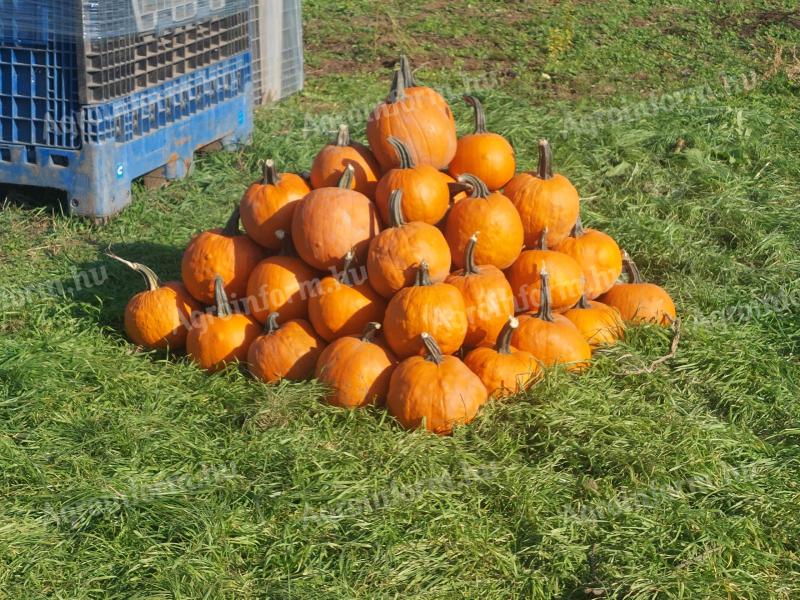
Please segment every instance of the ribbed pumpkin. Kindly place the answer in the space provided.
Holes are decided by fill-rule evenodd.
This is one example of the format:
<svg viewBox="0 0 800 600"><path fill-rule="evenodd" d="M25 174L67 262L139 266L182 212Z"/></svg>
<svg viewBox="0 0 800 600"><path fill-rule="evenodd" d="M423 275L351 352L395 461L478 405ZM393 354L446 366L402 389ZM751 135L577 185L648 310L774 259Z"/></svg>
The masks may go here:
<svg viewBox="0 0 800 600"><path fill-rule="evenodd" d="M491 191L502 189L514 176L516 168L515 153L507 139L500 135L487 131L485 114L482 105L476 97L467 95L463 99L474 108L475 116L475 133L461 137L458 141L456 154L449 166L448 171L455 178L468 173L473 174L484 182Z"/></svg>
<svg viewBox="0 0 800 600"><path fill-rule="evenodd" d="M464 362L481 380L485 385L490 396L497 398L503 398L524 391L533 385L541 375L541 370L536 359L531 353L513 348L511 344L511 338L514 332L519 326L519 322L517 318L510 316L500 334L495 348L483 347L472 350L466 357Z"/></svg>
<svg viewBox="0 0 800 600"><path fill-rule="evenodd" d="M303 199L295 211L292 224L292 236L297 252L303 260L314 268L325 271L342 268L347 254L352 250L355 254L358 264L364 264L370 241L380 230L377 214L374 203L361 193L351 189L354 170L352 165L347 165L338 187L327 187L314 190Z"/></svg>
<svg viewBox="0 0 800 600"><path fill-rule="evenodd" d="M370 150L362 144L352 141L347 124L342 124L339 128L337 139L331 144L326 145L318 154L313 163L310 173L310 178L314 188L331 187L336 187L348 165L352 165L354 169L353 189L374 200L376 187L381 175L380 166Z"/></svg>
<svg viewBox="0 0 800 600"><path fill-rule="evenodd" d="M596 301L590 301L583 295L577 305L563 313L564 317L571 321L579 330L592 348L614 345L624 334L624 323L616 309Z"/></svg>
<svg viewBox="0 0 800 600"><path fill-rule="evenodd" d="M515 305L513 292L502 271L491 265L475 265L475 250L478 238L476 233L470 238L465 251L465 267L449 276L445 282L459 289L464 300L468 321L468 329L463 344L466 348L493 345L506 322L507 316L514 313Z"/></svg>
<svg viewBox="0 0 800 600"><path fill-rule="evenodd" d="M551 311L550 304L549 275L543 267L540 276L542 304L536 315L527 314L519 317L520 326L513 334L511 342L516 348L529 352L545 366L565 365L568 370L578 371L587 368L591 357L591 348L577 327L563 315L555 314Z"/></svg>
<svg viewBox="0 0 800 600"><path fill-rule="evenodd" d="M580 200L577 190L567 178L559 174L553 174L552 163L552 150L547 140L539 140L539 164L537 173L522 173L513 178L506 186L504 192L520 213L525 233L525 245L532 248L536 245L544 229L548 230L551 245L555 246L568 236L579 214Z"/></svg>
<svg viewBox="0 0 800 600"><path fill-rule="evenodd" d="M456 287L445 283L434 283L430 280L427 261L423 260L420 264L417 274L416 285L401 289L389 302L384 321L384 335L390 347L400 359L417 354L422 356L426 351L419 334L429 332L436 337L444 354L452 354L460 348L465 338L468 328L468 324L465 304L460 292Z"/></svg>
<svg viewBox="0 0 800 600"><path fill-rule="evenodd" d="M145 348L157 350L163 349L178 350L185 346L187 334L194 313L202 308L179 281L171 281L161 284L155 272L145 265L129 261L109 253L107 255L141 274L144 278L148 289L136 294L129 300L125 310L124 323L126 334L136 344Z"/></svg>
<svg viewBox="0 0 800 600"><path fill-rule="evenodd" d="M618 279L622 271L622 255L620 249L615 240L608 235L595 229L584 229L579 215L569 236L553 249L574 258L582 268L585 280L585 295L590 300L596 298L610 289Z"/></svg>
<svg viewBox="0 0 800 600"><path fill-rule="evenodd" d="M239 227L240 212L237 206L224 228L211 230L200 233L191 240L182 257L181 271L183 283L194 298L205 304L213 304L215 300L215 278L218 274L223 279L226 295L235 299L244 297L247 290L247 282L251 272L264 256L263 249L246 235L241 234Z"/></svg>
<svg viewBox="0 0 800 600"><path fill-rule="evenodd" d="M427 356L414 356L403 361L395 370L391 378L387 403L388 410L405 429L415 429L421 427L438 434L450 434L456 426L471 423L482 405L486 403L488 396L486 388L479 378L457 357L444 355L432 336L423 331L421 341Z"/></svg>
<svg viewBox="0 0 800 600"><path fill-rule="evenodd" d="M670 326L676 317L676 311L674 303L669 294L658 285L644 282L637 267L627 252L623 252L623 267L628 279L628 283L617 283L607 292L598 298L599 301L617 309L625 321L631 321L637 323L654 323L664 326Z"/></svg>
<svg viewBox="0 0 800 600"><path fill-rule="evenodd" d="M565 254L548 249L548 231L544 229L539 243L540 249L525 250L508 270L506 274L519 305L518 312L535 311L541 306L540 291L541 287L540 273L545 266L550 274L550 288L552 295L550 302L551 309L556 312L562 312L574 306L584 292L584 278L582 269L575 259Z"/></svg>
<svg viewBox="0 0 800 600"><path fill-rule="evenodd" d="M309 299L308 306L309 318L317 333L328 342L343 336L355 335L363 331L367 324L374 321L381 322L384 318L386 307L386 300L375 291L366 280L368 275L363 271L363 278L358 278L354 260L354 253L350 252L345 259L345 265L341 272L322 279Z"/></svg>
<svg viewBox="0 0 800 600"><path fill-rule="evenodd" d="M388 141L390 137L397 137L408 147L410 155L417 165L428 164L437 169L447 168L456 153L457 141L455 121L449 106L439 94L430 88L414 85L413 79L409 79L410 69L402 65L396 72L388 98L373 110L367 121L367 137L373 153L385 171L399 166L399 159L393 147Z"/></svg>
<svg viewBox="0 0 800 600"><path fill-rule="evenodd" d="M298 381L310 378L313 374L317 362L327 344L315 333L310 323L301 319L292 319L279 326L277 313L271 313L268 318L262 334L250 346L247 359L250 373L256 378L269 383L276 383L283 379Z"/></svg>
<svg viewBox="0 0 800 600"><path fill-rule="evenodd" d="M450 248L443 234L433 225L418 221L407 223L403 216L403 192L399 189L393 191L390 200L390 227L376 236L370 243L367 259L367 267L370 283L375 290L386 298L390 298L401 289L414 283L419 265L423 258L428 260L430 278L434 282L443 282L450 272L451 262Z"/></svg>
<svg viewBox="0 0 800 600"><path fill-rule="evenodd" d="M475 255L476 263L483 265L492 265L503 270L512 265L522 251L524 234L519 214L510 200L499 192L490 192L484 183L472 174L463 174L459 180L472 188L469 197L452 206L449 213L445 229L447 239L456 266L463 268L466 247L471 237L477 231L481 232Z"/></svg>
<svg viewBox="0 0 800 600"><path fill-rule="evenodd" d="M279 313L281 323L292 319L306 318L308 312L309 298L313 293L318 277L317 273L305 263L294 255L291 236L280 229L276 234L283 244L281 255L266 258L255 267L250 275L247 287L247 293L250 312L258 321L264 324L271 313Z"/></svg>
<svg viewBox="0 0 800 600"><path fill-rule="evenodd" d="M255 320L246 315L233 312L226 296L222 278L215 276L215 309L211 312L203 313L194 319L186 341L187 354L198 366L210 372L221 370L227 365L235 361L243 362L247 357L249 347L259 335L261 327Z"/></svg>
<svg viewBox="0 0 800 600"><path fill-rule="evenodd" d="M241 221L249 237L262 246L271 250L279 250L282 244L275 234L277 230L288 230L291 225L293 213L299 201L312 190L302 177L292 173L277 173L273 159L265 161L262 180L254 183L245 191L240 203Z"/></svg>
<svg viewBox="0 0 800 600"><path fill-rule="evenodd" d="M326 397L327 403L345 408L357 408L369 405L385 405L391 376L397 365L397 360L388 348L375 339L381 327L380 323L373 322L368 324L361 336L347 336L338 339L325 349L319 359L316 370L316 377L320 382L329 386L332 390Z"/></svg>
<svg viewBox="0 0 800 600"><path fill-rule="evenodd" d="M398 138L392 137L387 141L396 151L399 157L399 166L388 171L379 181L375 197L379 213L383 223L388 224L391 218L389 203L392 192L399 189L404 194L403 215L408 222L419 221L435 225L445 216L450 203L450 190L442 174L430 165L417 165L411 157L405 145Z"/></svg>

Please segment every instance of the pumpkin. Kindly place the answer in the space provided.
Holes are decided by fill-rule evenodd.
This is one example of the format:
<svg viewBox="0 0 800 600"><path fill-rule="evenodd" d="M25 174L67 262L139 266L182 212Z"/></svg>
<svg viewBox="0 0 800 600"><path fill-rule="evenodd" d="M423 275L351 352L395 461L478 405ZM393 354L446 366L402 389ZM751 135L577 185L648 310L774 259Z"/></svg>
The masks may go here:
<svg viewBox="0 0 800 600"><path fill-rule="evenodd" d="M535 358L531 353L513 348L511 344L512 333L520 326L517 318L510 316L499 335L496 348L483 347L472 350L466 357L464 361L467 367L477 375L486 387L490 396L497 398L503 398L518 393L527 389L541 376L541 370Z"/></svg>
<svg viewBox="0 0 800 600"><path fill-rule="evenodd" d="M329 404L345 408L357 408L369 405L384 405L388 394L390 378L397 365L396 357L384 345L374 340L381 327L380 323L370 322L361 336L347 336L338 339L325 349L319 359L316 370L316 379L331 388L331 392L325 398Z"/></svg>
<svg viewBox="0 0 800 600"><path fill-rule="evenodd" d="M376 186L381 174L380 166L368 148L362 144L351 140L349 129L346 124L341 124L337 137L334 143L325 146L315 158L310 173L310 178L314 188L331 187L336 187L342 176L346 167L351 164L354 168L353 189L374 200Z"/></svg>
<svg viewBox="0 0 800 600"><path fill-rule="evenodd" d="M414 283L417 269L422 259L427 257L430 277L433 282L443 282L450 272L451 262L450 249L442 232L433 225L418 221L407 223L403 216L403 191L398 189L393 191L390 200L390 228L383 231L371 240L367 257L367 268L370 284L378 293L387 298L391 298L397 291Z"/></svg>
<svg viewBox="0 0 800 600"><path fill-rule="evenodd" d="M444 355L431 334L423 332L420 337L427 356L414 356L406 359L397 367L391 377L387 401L387 409L405 429L424 427L429 431L439 434L450 434L456 426L470 423L488 398L487 390L479 378L457 357Z"/></svg>
<svg viewBox="0 0 800 600"><path fill-rule="evenodd" d="M239 231L239 209L237 206L224 228L211 230L200 233L191 240L182 257L181 271L183 282L190 294L199 301L207 305L215 303L215 278L218 274L222 278L226 294L232 298L243 298L247 290L247 282L251 272L263 257L263 251L260 246Z"/></svg>
<svg viewBox="0 0 800 600"><path fill-rule="evenodd" d="M508 270L506 274L519 304L519 312L534 311L540 308L541 302L540 291L541 287L540 274L545 265L550 274L549 288L551 292L550 307L554 312L563 312L576 304L584 292L584 278L582 269L575 259L563 253L548 249L548 229L542 232L539 249L525 250Z"/></svg>
<svg viewBox="0 0 800 600"><path fill-rule="evenodd" d="M360 192L350 189L354 175L354 167L348 164L337 187L327 187L313 190L301 201L295 211L292 223L292 236L297 252L306 263L319 270L341 269L347 254L353 249L358 264L364 264L370 241L380 230L377 214L373 202Z"/></svg>
<svg viewBox="0 0 800 600"><path fill-rule="evenodd" d="M233 312L226 296L222 277L215 276L215 309L211 312L203 313L193 320L192 326L188 333L186 342L187 354L198 366L210 372L218 371L234 361L244 361L247 357L249 347L259 335L261 328L257 322L247 315Z"/></svg>
<svg viewBox="0 0 800 600"><path fill-rule="evenodd" d="M427 260L422 260L418 269L415 285L401 290L391 299L387 307L384 323L384 334L388 344L397 356L402 359L416 354L423 355L427 350L420 337L421 332L429 332L436 337L443 353L451 354L460 348L465 338L468 328L466 309L462 295L456 287L446 283L433 283L429 276Z"/></svg>
<svg viewBox="0 0 800 600"><path fill-rule="evenodd" d="M547 140L539 140L539 164L537 173L520 173L505 186L504 193L512 202L520 214L525 233L525 245L531 247L536 245L544 229L548 229L550 242L554 247L568 236L579 214L580 199L577 190L567 178L559 174L553 174L552 163L552 150Z"/></svg>
<svg viewBox="0 0 800 600"><path fill-rule="evenodd" d="M596 298L610 289L618 279L622 271L622 256L619 247L613 238L606 234L594 229L584 229L579 215L569 237L553 248L574 258L582 268L585 280L585 295L590 300Z"/></svg>
<svg viewBox="0 0 800 600"><path fill-rule="evenodd" d="M410 69L407 64L396 71L391 90L387 99L373 110L367 121L367 137L373 153L385 171L398 167L400 160L388 138L396 137L406 145L415 164L430 165L436 169L446 168L456 154L457 140L455 121L451 109L440 95L429 87L415 86L413 80L409 78Z"/></svg>
<svg viewBox="0 0 800 600"><path fill-rule="evenodd" d="M527 314L519 317L519 327L512 336L511 344L521 350L529 352L545 366L566 365L567 370L578 371L587 367L591 356L591 348L577 327L563 315L553 313L550 304L550 296L549 275L543 266L540 277L542 303L539 310L535 315Z"/></svg>
<svg viewBox="0 0 800 600"><path fill-rule="evenodd" d="M475 259L478 264L494 266L501 269L505 269L512 265L522 251L524 235L522 224L519 214L510 200L499 192L490 192L484 183L472 174L463 174L459 179L472 189L469 197L452 206L446 222L445 233L455 262L458 267L463 268L466 247L475 231L480 231L480 241L475 252Z"/></svg>
<svg viewBox="0 0 800 600"><path fill-rule="evenodd" d="M262 246L271 250L281 249L281 243L276 235L276 231L290 229L293 214L298 202L312 190L301 176L291 173L278 174L273 160L265 160L262 180L254 183L245 191L240 203L241 221L249 237Z"/></svg>
<svg viewBox="0 0 800 600"><path fill-rule="evenodd" d="M577 305L563 313L563 316L572 322L582 334L592 348L614 345L624 334L624 324L617 310L597 301L589 301L584 294L579 301Z"/></svg>
<svg viewBox="0 0 800 600"><path fill-rule="evenodd" d="M624 320L636 323L654 323L664 326L670 326L676 317L676 311L674 303L669 294L662 288L655 284L644 282L637 267L627 252L623 252L623 267L628 279L628 283L617 283L607 292L598 298L599 301L617 309Z"/></svg>
<svg viewBox="0 0 800 600"><path fill-rule="evenodd" d="M464 268L451 274L445 281L459 290L464 300L468 321L468 329L463 345L468 348L493 345L506 322L507 315L514 313L515 305L513 292L502 271L491 265L475 265L475 250L478 238L476 233L470 238L465 251Z"/></svg>
<svg viewBox="0 0 800 600"><path fill-rule="evenodd" d="M390 170L381 178L376 189L376 204L383 223L389 224L391 218L389 200L393 191L399 189L404 193L403 216L408 221L420 221L431 224L437 224L447 212L450 201L450 191L446 180L439 171L429 165L417 165L411 157L406 146L398 138L390 137L388 143L394 147L399 157L399 166Z"/></svg>
<svg viewBox="0 0 800 600"><path fill-rule="evenodd" d="M318 283L308 302L308 316L318 334L328 342L340 337L359 334L372 321L382 321L386 310L386 300L374 290L366 280L367 276L363 272L363 278L357 284L354 275L354 253L350 252L346 257L343 270L335 275L326 277Z"/></svg>
<svg viewBox="0 0 800 600"><path fill-rule="evenodd" d="M282 323L289 320L305 318L308 313L309 299L313 294L318 279L315 271L305 263L294 255L291 236L283 230L278 230L275 235L283 242L282 254L264 259L253 270L247 283L247 296L250 313L261 323L265 323L271 313L278 313Z"/></svg>
<svg viewBox="0 0 800 600"><path fill-rule="evenodd" d="M278 321L279 317L278 313L271 313L268 318L262 334L250 346L247 357L250 373L256 378L269 383L276 383L283 379L298 381L310 378L313 374L316 364L327 344L315 333L310 323L301 319L293 319L279 325Z"/></svg>
<svg viewBox="0 0 800 600"><path fill-rule="evenodd" d="M504 187L513 177L516 169L515 154L513 149L507 139L498 134L489 132L486 127L485 113L480 102L476 97L467 95L463 99L474 108L475 116L475 130L473 134L463 136L458 140L456 154L448 168L449 173L456 178L468 173L473 174L484 182L491 191L496 191Z"/></svg>
<svg viewBox="0 0 800 600"><path fill-rule="evenodd" d="M201 308L180 281L171 281L161 284L155 272L145 265L129 261L108 252L109 257L122 263L143 276L147 285L147 290L135 294L129 301L126 307L124 317L124 325L127 335L136 345L155 350L167 349L178 350L185 346L187 334L193 314Z"/></svg>

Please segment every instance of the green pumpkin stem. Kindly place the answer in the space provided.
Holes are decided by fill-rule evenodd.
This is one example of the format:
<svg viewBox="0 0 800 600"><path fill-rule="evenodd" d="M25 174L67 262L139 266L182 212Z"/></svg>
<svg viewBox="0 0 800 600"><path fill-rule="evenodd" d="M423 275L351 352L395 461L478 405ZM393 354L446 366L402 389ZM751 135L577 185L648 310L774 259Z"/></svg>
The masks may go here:
<svg viewBox="0 0 800 600"><path fill-rule="evenodd" d="M278 322L279 316L279 312L273 312L269 314L269 315L265 324L264 331L265 335L269 335L273 334L279 330L280 326Z"/></svg>
<svg viewBox="0 0 800 600"><path fill-rule="evenodd" d="M401 55L399 63L399 68L403 75L404 81L406 88L411 87L416 87L416 85L413 73L410 62L405 55Z"/></svg>
<svg viewBox="0 0 800 600"><path fill-rule="evenodd" d="M214 294L215 300L216 316L222 318L229 317L234 314L227 297L224 287L224 283L222 277L218 275L215 275L214 282Z"/></svg>
<svg viewBox="0 0 800 600"><path fill-rule="evenodd" d="M341 177L338 183L338 188L343 189L352 189L353 182L354 178L354 168L352 164L348 164L343 172Z"/></svg>
<svg viewBox="0 0 800 600"><path fill-rule="evenodd" d="M405 99L406 95L407 80L401 67L395 71L391 89L386 101L389 104L394 104Z"/></svg>
<svg viewBox="0 0 800 600"><path fill-rule="evenodd" d="M473 96L465 95L463 98L467 104L474 108L475 118L475 134L483 134L488 133L486 122L485 112L479 99Z"/></svg>
<svg viewBox="0 0 800 600"><path fill-rule="evenodd" d="M544 321L553 322L554 320L551 305L551 295L549 279L549 274L546 270L546 266L543 265L540 274L541 285L540 292L540 306L536 317Z"/></svg>
<svg viewBox="0 0 800 600"><path fill-rule="evenodd" d="M623 250L623 270L627 275L629 283L643 283L644 280L637 266L628 253Z"/></svg>
<svg viewBox="0 0 800 600"><path fill-rule="evenodd" d="M275 234L276 238L280 241L281 245L281 249L279 255L282 256L294 257L296 255L292 240L291 235L287 230L276 230Z"/></svg>
<svg viewBox="0 0 800 600"><path fill-rule="evenodd" d="M354 285L350 275L351 270L355 263L355 252L351 249L345 256L343 266L338 278L340 283L348 287L352 287Z"/></svg>
<svg viewBox="0 0 800 600"><path fill-rule="evenodd" d="M267 159L264 163L263 168L263 172L262 185L277 185L280 179L279 175L275 166L275 163L273 159Z"/></svg>
<svg viewBox="0 0 800 600"><path fill-rule="evenodd" d="M539 250L548 250L548 229L546 226L542 231L540 236L539 245Z"/></svg>
<svg viewBox="0 0 800 600"><path fill-rule="evenodd" d="M416 164L406 144L399 139L391 135L387 140L395 150L400 163L400 169L408 169L415 168Z"/></svg>
<svg viewBox="0 0 800 600"><path fill-rule="evenodd" d="M479 274L475 261L475 252L478 241L479 232L475 232L468 240L465 250L465 260L464 275L475 275Z"/></svg>
<svg viewBox="0 0 800 600"><path fill-rule="evenodd" d="M578 215L575 224L570 232L570 236L577 239L584 235L585 230L584 229L580 215Z"/></svg>
<svg viewBox="0 0 800 600"><path fill-rule="evenodd" d="M371 322L367 324L361 337L361 341L370 343L373 342L378 333L382 327L381 323L377 322Z"/></svg>
<svg viewBox="0 0 800 600"><path fill-rule="evenodd" d="M389 202L390 224L391 227L401 227L406 224L405 220L402 213L402 198L403 194L401 189L396 189L391 192Z"/></svg>
<svg viewBox="0 0 800 600"><path fill-rule="evenodd" d="M436 341L430 334L423 332L421 335L422 341L426 348L427 352L426 360L433 362L438 365L441 365L443 361L443 354Z"/></svg>
<svg viewBox="0 0 800 600"><path fill-rule="evenodd" d="M517 318L513 316L510 316L499 335L496 347L498 353L501 354L507 355L511 354L511 339L514 332L519 326L519 322Z"/></svg>
<svg viewBox="0 0 800 600"><path fill-rule="evenodd" d="M584 309L591 309L592 307L587 298L585 294L582 294L576 306L577 308Z"/></svg>
<svg viewBox="0 0 800 600"><path fill-rule="evenodd" d="M552 150L547 139L541 139L539 142L539 157L538 170L537 174L540 179L547 180L551 179L553 175L552 161L553 162Z"/></svg>
<svg viewBox="0 0 800 600"><path fill-rule="evenodd" d="M346 124L340 124L335 145L339 147L346 147L351 145L351 138L348 125Z"/></svg>
<svg viewBox="0 0 800 600"><path fill-rule="evenodd" d="M428 286L432 285L432 281L430 277L429 268L428 262L423 259L420 263L417 272L415 283L416 286Z"/></svg>
<svg viewBox="0 0 800 600"><path fill-rule="evenodd" d="M458 177L458 181L467 185L470 189L470 198L487 198L490 194L488 187L481 179L474 175L468 173L464 173Z"/></svg>
<svg viewBox="0 0 800 600"><path fill-rule="evenodd" d="M223 235L230 237L234 237L240 235L241 233L239 228L240 212L239 206L237 205L225 225L223 229Z"/></svg>
<svg viewBox="0 0 800 600"><path fill-rule="evenodd" d="M154 291L160 288L160 281L156 273L144 264L129 261L107 251L106 255L111 258L120 262L143 276L147 285L148 291Z"/></svg>

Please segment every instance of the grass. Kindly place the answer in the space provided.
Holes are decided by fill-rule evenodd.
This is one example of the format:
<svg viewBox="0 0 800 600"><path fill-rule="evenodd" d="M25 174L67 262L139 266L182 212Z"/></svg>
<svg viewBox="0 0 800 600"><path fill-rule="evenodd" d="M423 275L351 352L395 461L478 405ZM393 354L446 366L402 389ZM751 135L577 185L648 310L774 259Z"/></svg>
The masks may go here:
<svg viewBox="0 0 800 600"><path fill-rule="evenodd" d="M66 295L33 293L25 303L4 302L0 324L0 597L341 598L790 598L799 597L800 413L800 65L796 53L800 33L793 1L635 3L631 2L477 2L462 4L309 0L304 5L309 76L305 93L260 112L254 145L240 153L203 156L193 177L153 193L137 187L133 205L104 228L62 216L34 198L6 203L0 214L0 289L6 294L60 282ZM258 385L234 370L209 378L182 358L139 353L123 338L122 308L142 282L103 256L104 248L156 267L164 279L178 277L181 252L193 232L221 223L264 157L273 156L287 169L306 169L338 115L365 110L385 94L391 62L402 50L414 57L420 79L450 91L462 132L470 127L468 111L456 97L468 84L478 88L492 128L511 137L523 168L533 167L537 138L551 137L559 167L582 191L585 223L609 231L637 259L646 277L666 286L685 322L678 355L651 374L625 375L666 352L670 333L653 327L633 330L624 344L599 356L592 371L578 378L556 371L527 395L488 407L473 424L447 439L402 431L383 411L342 412L323 405L317 384ZM726 92L719 77L753 73L757 85ZM715 92L703 102L666 95L706 84ZM95 269L100 285L74 290L73 272ZM608 108L624 109L655 98L660 104L614 119ZM352 122L355 135L363 136L363 122Z"/></svg>

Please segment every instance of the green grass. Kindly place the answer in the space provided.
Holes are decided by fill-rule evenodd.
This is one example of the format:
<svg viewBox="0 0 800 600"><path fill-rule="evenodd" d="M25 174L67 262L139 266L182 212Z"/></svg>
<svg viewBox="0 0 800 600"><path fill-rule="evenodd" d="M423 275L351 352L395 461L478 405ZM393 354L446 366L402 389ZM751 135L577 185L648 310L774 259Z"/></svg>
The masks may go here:
<svg viewBox="0 0 800 600"><path fill-rule="evenodd" d="M800 222L800 60L800 31L794 1L659 2L386 2L308 0L304 5L309 76L304 93L260 112L254 145L240 153L203 156L193 177L153 193L137 186L133 205L104 228L64 217L31 197L26 204L8 201L0 213L0 291L23 290L55 281L72 291L72 270L106 269L103 284L62 296L41 293L0 309L0 597L228 598L795 598L800 596ZM538 137L551 138L559 167L581 190L585 223L609 231L637 259L645 275L671 291L684 322L679 354L651 374L625 375L667 352L670 332L654 328L634 329L623 345L600 354L592 371L580 377L554 372L528 395L488 406L474 423L448 439L403 431L381 410L345 412L322 405L315 383L263 386L233 370L210 378L179 357L137 353L122 334L122 310L142 281L102 255L105 249L155 266L164 279L178 277L181 251L194 231L222 223L264 157L273 156L287 169L305 169L327 136L314 123L336 123L338 115L367 109L385 94L392 60L402 51L411 54L422 80L451 91L461 131L471 127L467 108L456 98L469 81L478 81L491 128L511 137L523 168L533 167ZM607 112L708 83L716 94L710 101L671 101L617 122ZM725 93L719 76L757 73L756 88ZM570 119L597 127L564 128ZM354 134L363 136L364 123L353 123Z"/></svg>

